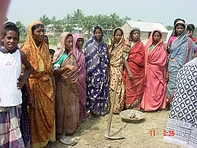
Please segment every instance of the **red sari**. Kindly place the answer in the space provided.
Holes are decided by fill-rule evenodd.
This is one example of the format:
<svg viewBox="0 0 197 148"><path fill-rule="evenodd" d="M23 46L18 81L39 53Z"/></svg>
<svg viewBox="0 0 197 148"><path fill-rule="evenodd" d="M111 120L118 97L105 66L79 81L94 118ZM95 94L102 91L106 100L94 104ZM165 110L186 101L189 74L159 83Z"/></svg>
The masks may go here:
<svg viewBox="0 0 197 148"><path fill-rule="evenodd" d="M154 111L158 109L165 109L166 105L166 68L167 52L164 48L164 44L162 38L161 39L157 45L155 45L151 51L149 49L153 42L153 32L158 31L161 33L159 30L154 30L151 35L146 45L145 44L146 56L146 61L145 70L146 68L145 74L146 72L145 87L144 92L141 104L141 108L143 108L145 112L146 111Z"/></svg>
<svg viewBox="0 0 197 148"><path fill-rule="evenodd" d="M126 88L126 98L125 102L126 108L140 108L140 103L142 98L144 85L144 79L145 71L144 67L145 61L145 52L143 43L139 40L138 40L136 44L131 47L129 51L127 60L129 68L132 73L134 77L133 81L129 79L126 69L125 68L123 74L123 78Z"/></svg>

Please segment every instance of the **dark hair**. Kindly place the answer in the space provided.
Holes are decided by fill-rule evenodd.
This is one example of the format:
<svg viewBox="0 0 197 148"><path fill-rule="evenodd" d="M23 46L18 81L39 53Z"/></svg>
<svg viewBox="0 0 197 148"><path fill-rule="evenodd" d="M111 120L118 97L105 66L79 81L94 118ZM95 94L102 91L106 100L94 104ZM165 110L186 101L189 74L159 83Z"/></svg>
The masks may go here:
<svg viewBox="0 0 197 148"><path fill-rule="evenodd" d="M48 40L48 36L46 35L43 36L46 37Z"/></svg>
<svg viewBox="0 0 197 148"><path fill-rule="evenodd" d="M69 37L73 37L73 36L70 32L66 37L65 39L68 39Z"/></svg>
<svg viewBox="0 0 197 148"><path fill-rule="evenodd" d="M192 24L188 24L187 26L187 30L192 31L196 30L195 29L195 26Z"/></svg>
<svg viewBox="0 0 197 148"><path fill-rule="evenodd" d="M153 33L153 37L155 33L158 32L162 38L162 33L159 31L155 30Z"/></svg>
<svg viewBox="0 0 197 148"><path fill-rule="evenodd" d="M33 26L32 27L31 29L33 34L34 30L40 27L43 27L44 29L44 25L42 24L37 24Z"/></svg>
<svg viewBox="0 0 197 148"><path fill-rule="evenodd" d="M20 35L19 30L17 26L13 23L12 22L8 22L3 25L3 29L1 35L6 36L7 32L9 31L13 31L17 33L19 38Z"/></svg>
<svg viewBox="0 0 197 148"><path fill-rule="evenodd" d="M183 21L185 24L185 20L180 18L178 18L174 20L174 27L178 21Z"/></svg>
<svg viewBox="0 0 197 148"><path fill-rule="evenodd" d="M132 37L134 31L138 31L140 34L140 30L138 29L133 29L130 33L130 37Z"/></svg>
<svg viewBox="0 0 197 148"><path fill-rule="evenodd" d="M121 28L117 28L114 30L114 34L112 35L115 35L117 31L120 31L122 35L124 35L123 30Z"/></svg>
<svg viewBox="0 0 197 148"><path fill-rule="evenodd" d="M53 49L49 49L49 53L52 54L56 53L55 52L55 50Z"/></svg>
<svg viewBox="0 0 197 148"><path fill-rule="evenodd" d="M103 32L101 27L97 26L96 25L93 31L94 34L96 30L99 29L101 32L103 36Z"/></svg>

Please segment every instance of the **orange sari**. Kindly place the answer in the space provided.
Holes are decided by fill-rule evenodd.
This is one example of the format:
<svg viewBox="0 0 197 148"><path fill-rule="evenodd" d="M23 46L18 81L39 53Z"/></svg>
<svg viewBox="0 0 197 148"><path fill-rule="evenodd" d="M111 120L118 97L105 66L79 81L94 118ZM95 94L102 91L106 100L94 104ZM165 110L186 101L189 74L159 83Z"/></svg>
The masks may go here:
<svg viewBox="0 0 197 148"><path fill-rule="evenodd" d="M41 42L39 46L36 46L32 33L32 27L37 24L42 24L41 22L37 21L31 23L28 27L27 34L27 38L23 45L21 46L21 50L25 52L29 61L33 67L34 69L33 73L30 75L29 82L30 89L34 99L35 103L35 108L29 108L30 133L31 137L31 148L38 148L46 146L49 141L55 141L55 134L54 130L55 125L54 98L54 94L52 81L50 76L52 73L52 68L50 56L49 52L48 47L44 42L44 40Z"/></svg>
<svg viewBox="0 0 197 148"><path fill-rule="evenodd" d="M123 78L125 85L126 93L126 97L125 102L126 108L140 108L140 103L142 98L144 85L144 81L145 69L144 67L145 63L145 52L143 43L139 40L130 48L130 49L128 52L128 57L127 59L128 65L134 77L133 81L129 79L126 69L125 68L123 74ZM128 51L123 51L126 52Z"/></svg>

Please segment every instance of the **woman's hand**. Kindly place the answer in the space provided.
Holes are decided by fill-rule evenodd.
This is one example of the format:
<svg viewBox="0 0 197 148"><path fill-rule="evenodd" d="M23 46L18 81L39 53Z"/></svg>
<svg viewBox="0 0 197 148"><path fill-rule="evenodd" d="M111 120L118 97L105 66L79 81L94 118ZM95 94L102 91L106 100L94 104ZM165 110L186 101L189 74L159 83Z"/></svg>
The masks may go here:
<svg viewBox="0 0 197 148"><path fill-rule="evenodd" d="M131 81L132 79L133 81L134 77L132 73L128 73L128 76Z"/></svg>
<svg viewBox="0 0 197 148"><path fill-rule="evenodd" d="M34 103L35 103L32 95L31 94L31 93L27 95L27 103L29 107L35 108Z"/></svg>
<svg viewBox="0 0 197 148"><path fill-rule="evenodd" d="M169 77L168 71L166 74L166 83L168 81Z"/></svg>
<svg viewBox="0 0 197 148"><path fill-rule="evenodd" d="M66 70L71 70L69 71L76 72L77 71L77 67L72 65L65 65L63 68Z"/></svg>

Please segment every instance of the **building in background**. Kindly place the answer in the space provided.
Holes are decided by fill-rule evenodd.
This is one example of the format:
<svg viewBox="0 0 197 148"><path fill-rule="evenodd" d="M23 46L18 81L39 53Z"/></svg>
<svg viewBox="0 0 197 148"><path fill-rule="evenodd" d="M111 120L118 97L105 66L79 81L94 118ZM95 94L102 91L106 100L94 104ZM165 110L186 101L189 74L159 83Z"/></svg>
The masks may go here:
<svg viewBox="0 0 197 148"><path fill-rule="evenodd" d="M141 33L141 41L145 44L147 41L152 31L156 29L160 29L163 34L163 39L165 43L168 34L168 30L162 25L164 24L158 23L147 22L135 21L126 21L124 25L121 27L124 32L124 35L125 39L127 38L130 31L132 27L138 27L140 29Z"/></svg>

